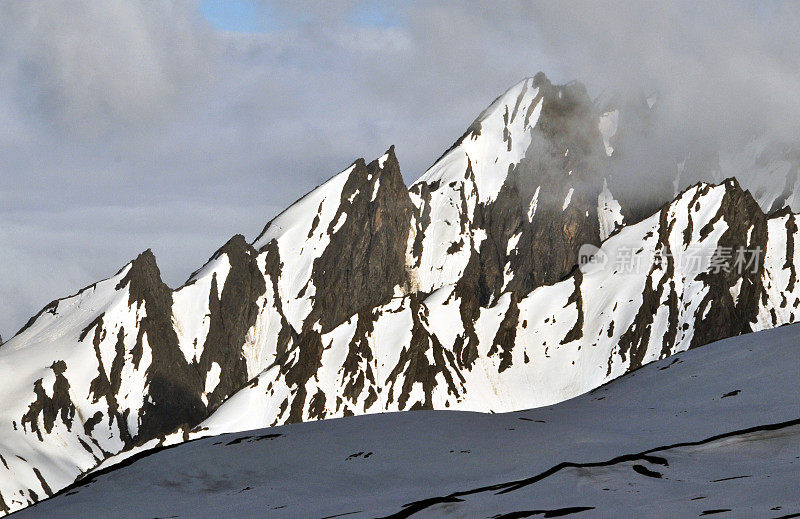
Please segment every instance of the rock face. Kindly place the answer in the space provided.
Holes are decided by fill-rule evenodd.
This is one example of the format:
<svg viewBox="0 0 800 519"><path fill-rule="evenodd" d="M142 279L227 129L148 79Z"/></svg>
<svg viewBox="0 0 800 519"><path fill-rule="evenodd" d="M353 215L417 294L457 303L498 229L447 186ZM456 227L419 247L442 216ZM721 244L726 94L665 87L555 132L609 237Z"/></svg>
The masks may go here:
<svg viewBox="0 0 800 519"><path fill-rule="evenodd" d="M524 158L510 170L495 200L480 207L480 223L487 233L479 251L481 303L487 304L505 290L526 294L538 286L555 283L569 273L575 264L579 247L584 244L599 245L598 200L602 187L598 163L601 154L600 137L592 104L582 85L574 83L561 87L552 86L542 75L533 79L540 91L542 107L539 122L532 131L533 137Z"/></svg>
<svg viewBox="0 0 800 519"><path fill-rule="evenodd" d="M584 87L577 83L556 87L541 73L513 87L484 111L460 140L409 189L418 209L416 240L412 251L420 282L419 289L428 292L463 279L467 268L482 304L487 304L506 289L527 293L537 286L558 281L574 267L578 248L585 243L599 244L601 237L600 218L606 224L609 216L599 212L598 198L603 188L601 161L604 157L597 115Z"/></svg>
<svg viewBox="0 0 800 519"><path fill-rule="evenodd" d="M576 396L644 364L717 339L795 321L800 298L796 275L796 216L787 210L764 214L761 203L734 180L697 184L663 200L648 213L616 199L607 166L622 149L620 115L598 109L580 84L554 85L541 73L512 87L480 115L467 131L410 189L404 186L394 149L368 164L361 158L272 219L252 244L236 235L175 291L163 284L153 254L146 251L114 276L47 306L0 349L0 377L8 383L0 399L0 509L11 512L58 490L114 456L196 436L347 415L414 409L456 409L506 411L550 404ZM599 261L578 266L578 249L585 244L601 246ZM747 264L734 268L739 252L748 253Z"/></svg>
<svg viewBox="0 0 800 519"><path fill-rule="evenodd" d="M316 288L312 310L305 322L312 324L318 322L322 332L328 332L363 308L367 309L389 301L397 292L406 293L410 290L410 276L406 269L406 248L414 208L409 197L392 146L385 156L365 166L363 160L359 160L345 182L338 209L331 224L326 231L330 236L330 244L320 256L314 260L310 281Z"/></svg>

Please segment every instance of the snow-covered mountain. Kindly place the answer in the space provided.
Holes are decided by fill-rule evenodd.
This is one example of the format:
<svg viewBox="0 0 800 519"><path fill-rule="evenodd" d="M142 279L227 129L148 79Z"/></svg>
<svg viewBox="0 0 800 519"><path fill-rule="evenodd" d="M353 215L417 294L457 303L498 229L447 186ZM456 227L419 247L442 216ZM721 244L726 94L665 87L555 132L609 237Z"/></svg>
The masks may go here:
<svg viewBox="0 0 800 519"><path fill-rule="evenodd" d="M46 307L0 349L0 377L7 381L0 399L0 511L11 512L58 491L93 469L145 449L202 436L325 418L414 409L449 409L502 412L553 404L583 393L644 364L722 338L794 322L800 305L796 216L787 209L767 214L761 207L776 205L771 197L757 200L734 179L695 185L664 197L645 215L641 204L618 199L608 166L622 147L624 119L592 102L581 84L554 85L541 73L514 86L487 108L456 143L409 189L403 183L394 149L368 164L361 158L270 221L251 245L241 235L231 239L180 288L172 290L161 281L153 253L145 252L112 277ZM577 266L582 246L602 246L593 261Z"/></svg>
<svg viewBox="0 0 800 519"><path fill-rule="evenodd" d="M720 517L792 517L800 512L800 496L797 492L800 421L796 385L800 374L798 324L720 341L647 365L583 396L549 407L505 414L434 411L384 414L291 425L201 439L140 457L113 471L98 474L19 514L20 518L258 517L281 518L316 517L391 518L488 517L701 517L720 510Z"/></svg>

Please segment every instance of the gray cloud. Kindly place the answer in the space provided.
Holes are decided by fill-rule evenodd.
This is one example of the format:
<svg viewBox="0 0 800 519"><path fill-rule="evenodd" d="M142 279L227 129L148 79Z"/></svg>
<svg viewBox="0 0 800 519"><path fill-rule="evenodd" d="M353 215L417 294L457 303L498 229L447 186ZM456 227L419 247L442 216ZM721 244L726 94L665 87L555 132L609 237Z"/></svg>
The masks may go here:
<svg viewBox="0 0 800 519"><path fill-rule="evenodd" d="M0 4L0 246L0 331L8 336L45 303L112 273L143 249L153 247L168 283L178 284L222 243L237 231L252 238L271 216L358 156L373 158L395 143L406 180L413 180L459 136L481 110L511 84L542 69L555 81L583 80L594 96L606 89L657 89L663 92L663 146L678 149L686 140L725 140L767 130L785 138L795 135L799 22L794 4L730 3L471 2L369 3L383 18L375 24L356 16L365 3L260 3L270 31L262 34L228 33L208 24L192 1L78 1L38 2L7 0Z"/></svg>
<svg viewBox="0 0 800 519"><path fill-rule="evenodd" d="M99 137L101 133L131 125L138 126L171 116L173 108L199 83L207 79L211 71L209 35L197 18L193 4L179 0L161 2L91 1L58 0L46 3L11 0L0 4L0 17L4 22L0 42L3 53L3 79L12 86L15 99L44 122L59 125L64 132L88 132L91 137Z"/></svg>
<svg viewBox="0 0 800 519"><path fill-rule="evenodd" d="M800 107L792 99L800 86L800 56L794 50L800 45L799 16L796 4L789 2L643 2L570 2L571 9L556 9L553 4L541 4L540 20L548 21L537 25L542 34L538 41L548 53L562 56L565 70L570 75L584 80L593 88L623 89L637 87L660 91L667 123L713 139L740 137L748 137L753 133L769 133L785 138L795 138Z"/></svg>

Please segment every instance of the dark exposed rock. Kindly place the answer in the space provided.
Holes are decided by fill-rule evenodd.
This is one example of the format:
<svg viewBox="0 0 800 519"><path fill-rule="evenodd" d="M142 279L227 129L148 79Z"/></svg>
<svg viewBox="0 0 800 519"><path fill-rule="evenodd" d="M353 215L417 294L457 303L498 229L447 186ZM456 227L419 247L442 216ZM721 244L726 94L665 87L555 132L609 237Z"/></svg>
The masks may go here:
<svg viewBox="0 0 800 519"><path fill-rule="evenodd" d="M584 87L577 82L555 87L542 73L534 77L542 104L541 114L532 132L532 141L522 161L510 170L496 199L476 207L476 221L488 233L479 250L480 270L477 289L482 306L496 299L502 291L513 291L524 295L539 286L557 282L570 272L577 261L577 252L582 244L599 244L600 240L597 213L598 196L602 187L602 175L597 163L602 152L596 113ZM528 217L533 196L537 198L535 215ZM509 251L509 242L517 234L516 247ZM511 276L504 288L504 273L508 269ZM533 100L531 108L539 101Z"/></svg>
<svg viewBox="0 0 800 519"><path fill-rule="evenodd" d="M489 356L498 354L501 361L497 371L502 372L512 365L512 352L515 345L516 334L519 318L519 311L517 297L516 293L512 293L508 309L504 317L499 326L491 347L488 352Z"/></svg>
<svg viewBox="0 0 800 519"><path fill-rule="evenodd" d="M305 385L320 369L323 347L320 334L326 332L359 313L357 329L352 342L345 369L357 370L359 360L369 360L371 353L365 349L366 334L372 329L370 309L389 301L398 285L404 291L410 290L410 281L406 266L406 248L414 208L402 178L393 147L390 147L382 168L377 160L367 165L360 159L355 162L342 191L338 209L326 231L330 236L330 243L320 257L314 261L311 277L315 290L313 307L301 330L296 330L282 316L282 329L278 338L278 356L275 362L294 392L286 407L289 422L302 421L307 402L310 412L319 418L324 417L324 395L307 396ZM266 271L273 280L273 290L279 315L284 316L277 284L282 267L277 244L274 240L261 249L267 254ZM374 374L370 372L356 374L354 370L344 397L356 401L368 380L374 383ZM334 230L333 226L341 216L346 215L343 225ZM373 402L378 398L373 389L367 400Z"/></svg>
<svg viewBox="0 0 800 519"><path fill-rule="evenodd" d="M427 319L427 308L421 304L420 297L412 294L408 299L413 323L411 338L408 344L402 348L398 361L385 382L390 403L396 398L401 410L433 409L432 392L437 385L436 376L441 373L445 381L448 393L459 396L460 389L454 376L458 377L458 381L462 386L465 380L456 366L454 355L442 346L436 336L429 333L423 324ZM422 385L424 397L422 401L408 402L415 382ZM428 359L426 353L429 349L432 353L433 363ZM402 387L395 386L402 376L403 380Z"/></svg>
<svg viewBox="0 0 800 519"><path fill-rule="evenodd" d="M661 279L671 279L675 270L675 257L669 243L669 239L674 223L669 220L669 204L665 204L659 214L658 238L656 249L662 252L661 261L654 261L649 271L642 296L642 302L632 323L620 337L618 344L618 350L624 362L627 358L631 370L641 367L650 339L654 319L661 305L661 301L664 290L668 288L664 283L658 283L654 288L652 280L656 275ZM663 340L665 347L672 348L677 331L677 308L670 304L669 329ZM611 373L611 363L609 358L607 375Z"/></svg>
<svg viewBox="0 0 800 519"><path fill-rule="evenodd" d="M211 258L226 254L231 266L220 298L215 278L209 294L209 331L200 360L188 362L179 348L172 317L172 290L163 283L153 253L147 250L135 259L115 288L128 291L128 306L139 310L140 319L129 333L121 325L117 330L111 366L103 363L100 347L108 332L102 312L80 332L78 340L90 342L97 360L97 375L89 382L89 394L94 404L104 400L109 409L83 419L83 432L90 437L97 425L104 419L115 429L126 448L164 435L185 424L196 425L227 397L247 382L247 370L242 351L247 331L254 324L258 309L254 301L266 291L264 278L256 264L256 251L240 236L235 236ZM51 396L43 385L43 379L36 380L33 390L36 398L20 421L21 425L42 436L52 430L57 419L71 429L76 410L69 393L70 385L65 375L67 364L60 360L51 367L56 377ZM131 409L121 410L118 395L123 383L123 368L127 362L145 370L147 395L138 417L139 427L135 435L127 428ZM220 382L208 397L208 406L201 400L206 376L214 362L220 366ZM135 334L135 344L126 352L125 339L128 333ZM142 366L145 347L149 348L150 364ZM55 301L42 310L55 313L59 303ZM40 419L45 431L39 431Z"/></svg>
<svg viewBox="0 0 800 519"><path fill-rule="evenodd" d="M110 375L106 373L100 350L100 344L105 333L101 314L84 332L85 334L91 326L95 331L92 342L98 365L98 375L91 381L89 390L94 404L104 397L108 405L108 422L110 427L116 422L120 437L126 447L131 445L132 439L128 427L127 421L119 409L117 395L121 386L121 373L125 360L124 327L120 327L115 348L115 352ZM84 423L84 430L89 434L102 418L102 413L98 412ZM83 340L85 335L78 339Z"/></svg>
<svg viewBox="0 0 800 519"><path fill-rule="evenodd" d="M296 339L295 356L292 362L281 362L281 372L284 376L286 383L296 389L289 408L289 412L286 423L295 423L303 420L303 413L307 398L306 382L315 376L321 365L321 360L324 347L319 332L312 330L304 330Z"/></svg>
<svg viewBox="0 0 800 519"><path fill-rule="evenodd" d="M48 497L53 495L53 491L47 483L38 468L33 468L33 471L40 483L40 484Z"/></svg>
<svg viewBox="0 0 800 519"><path fill-rule="evenodd" d="M478 356L478 346L479 340L475 328L475 323L480 313L482 295L475 289L480 287L478 282L480 271L480 261L478 255L473 254L468 263L463 276L457 283L454 290L454 294L460 302L459 311L464 328L463 333L459 334L453 347L459 366L470 369Z"/></svg>
<svg viewBox="0 0 800 519"><path fill-rule="evenodd" d="M756 262L753 267L722 269L717 272L702 273L698 278L708 285L709 291L701 303L695 321L692 347L700 346L719 339L753 331L752 325L756 322L759 304L764 293L763 279L767 237L767 218L749 192L743 190L735 179L730 179L725 182L726 190L718 214L727 226L718 243L718 252L724 248L733 252L735 262L737 251L761 251L751 258ZM741 282L739 297L735 302L730 289Z"/></svg>
<svg viewBox="0 0 800 519"><path fill-rule="evenodd" d="M55 377L52 390L52 396L43 388L43 379L38 379L34 384L33 392L36 396L36 400L30 404L27 412L21 417L20 424L24 427L29 427L31 431L36 433L40 441L44 440L39 424L40 416L44 427L44 432L48 434L52 431L57 418L70 430L72 425L76 410L70 398L69 393L70 385L64 374L68 365L63 361L56 361L50 367Z"/></svg>
<svg viewBox="0 0 800 519"><path fill-rule="evenodd" d="M134 352L134 363L140 357L145 338L151 350L152 360L146 372L149 383L149 397L142 406L138 439L139 443L164 434L182 425L199 423L206 415L206 409L200 397L203 379L196 369L187 363L178 346L178 339L172 324L172 291L161 279L155 256L148 249L133 261L127 273L116 288L128 287L130 305L144 306L146 314L140 321Z"/></svg>
<svg viewBox="0 0 800 519"><path fill-rule="evenodd" d="M382 169L376 159L367 166L362 159L357 161L342 190L340 205L331 225L338 221L341 213L347 214L344 223L335 231L329 227L330 243L321 256L314 261L311 279L316 289L313 309L306 321L306 326L311 326L318 321L324 334L363 308L371 308L388 301L393 295L395 285L408 290L410 282L405 266L405 251L414 207L402 178L393 147L391 147ZM374 191L375 182L379 187Z"/></svg>
<svg viewBox="0 0 800 519"><path fill-rule="evenodd" d="M342 396L353 403L357 402L367 383L374 385L377 381L371 366L373 354L368 342L368 338L374 330L374 322L372 313L368 310L362 310L357 316L356 329L349 345L349 351L343 365L343 375L347 381ZM371 406L366 404L367 409Z"/></svg>
<svg viewBox="0 0 800 519"><path fill-rule="evenodd" d="M691 347L696 347L724 338L750 332L757 318L759 304L765 294L763 282L767 219L749 192L743 190L734 178L724 182L725 190L720 207L715 217L699 230L701 238L707 236L715 224L721 221L727 225L718 242L717 251L727 250L734 255L727 268L710 268L697 274L696 279L702 281L709 289L699 306L694 321ZM676 342L679 309L674 281L654 283L654 278L672 280L675 270L675 251L670 250L669 239L674 222L668 219L669 205L665 205L660 212L659 234L657 248L663 251L662 260L652 265L642 296L642 303L633 322L619 339L619 352L624 360L629 355L630 370L641 366L649 341L655 316L661 306L666 291L668 314L668 328L662 339L661 357L670 355ZM759 251L752 258L755 263L752 268L734 268L735 254L739 251ZM710 189L709 185L700 186L689 204L690 212L695 210L699 197ZM737 284L741 286L738 298L734 300L730 290Z"/></svg>
<svg viewBox="0 0 800 519"><path fill-rule="evenodd" d="M584 318L583 303L581 288L581 284L583 280L583 276L581 270L576 270L573 276L574 285L574 289L567 301L566 305L575 304L577 313L577 317L574 325L561 341L562 345L579 339L583 337Z"/></svg>
<svg viewBox="0 0 800 519"><path fill-rule="evenodd" d="M200 373L204 374L210 372L215 362L220 368L220 379L215 389L208 396L208 412L213 411L225 398L248 382L247 367L242 350L248 330L255 324L259 309L256 300L266 292L266 283L256 261L257 253L242 235L235 235L211 259L215 259L225 253L231 265L220 296L216 276L212 280L209 296L209 309L210 323L199 365Z"/></svg>
<svg viewBox="0 0 800 519"><path fill-rule="evenodd" d="M421 198L422 202L420 211L415 208L415 216L417 228L413 245L412 252L416 262L414 266L418 267L420 263L423 250L423 240L425 235L424 230L430 226L431 222L431 185L427 183L419 183L411 187L409 191L416 194Z"/></svg>

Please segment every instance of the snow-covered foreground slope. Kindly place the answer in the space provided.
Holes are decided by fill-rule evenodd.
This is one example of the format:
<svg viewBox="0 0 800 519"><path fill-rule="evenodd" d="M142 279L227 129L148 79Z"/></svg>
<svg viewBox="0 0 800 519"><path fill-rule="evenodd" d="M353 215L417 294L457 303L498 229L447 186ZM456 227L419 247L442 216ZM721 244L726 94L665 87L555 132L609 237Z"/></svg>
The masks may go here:
<svg viewBox="0 0 800 519"><path fill-rule="evenodd" d="M202 439L156 452L107 473L96 475L60 495L19 513L18 517L287 517L538 517L548 510L572 511L579 517L696 517L714 510L732 510L725 517L787 517L800 512L797 482L800 415L797 385L800 374L800 327L794 325L720 341L647 365L583 396L546 408L497 415L442 411L385 414L292 425Z"/></svg>

